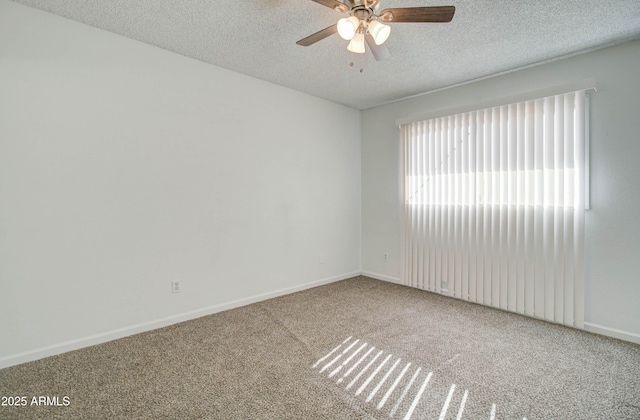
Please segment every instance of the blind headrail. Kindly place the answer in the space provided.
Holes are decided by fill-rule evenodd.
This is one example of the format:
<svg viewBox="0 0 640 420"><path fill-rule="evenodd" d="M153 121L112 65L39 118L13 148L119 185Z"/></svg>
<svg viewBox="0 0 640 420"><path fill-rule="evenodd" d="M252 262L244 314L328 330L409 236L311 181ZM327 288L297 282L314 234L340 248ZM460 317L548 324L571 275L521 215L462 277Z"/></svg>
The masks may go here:
<svg viewBox="0 0 640 420"><path fill-rule="evenodd" d="M397 119L396 123L399 127L419 121L421 121L479 110L521 102L536 99L583 90L587 92L596 91L596 82L594 78L590 78L562 85L542 89L518 94L485 101L442 110L435 111Z"/></svg>

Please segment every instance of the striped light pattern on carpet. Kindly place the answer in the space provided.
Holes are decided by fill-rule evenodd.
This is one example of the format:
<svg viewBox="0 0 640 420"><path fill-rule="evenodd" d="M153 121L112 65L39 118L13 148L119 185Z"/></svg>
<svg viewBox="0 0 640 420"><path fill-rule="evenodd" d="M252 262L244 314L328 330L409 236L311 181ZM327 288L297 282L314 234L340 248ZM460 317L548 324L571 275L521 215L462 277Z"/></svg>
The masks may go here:
<svg viewBox="0 0 640 420"><path fill-rule="evenodd" d="M441 401L430 399L427 391L430 381L434 376L434 372L424 367L415 365L360 339L350 336L343 341L314 363L311 368L331 379L346 391L365 399L365 402L374 405L378 411L388 410L388 416L408 420L419 411L420 404L437 404L442 406L438 420L444 420L449 412L454 412L457 420L463 419L466 405L474 403L473 397L468 389L456 391L463 394L455 407L451 405L456 389L456 384L451 384L445 400ZM486 407L487 419L494 420L499 409L495 402ZM404 403L405 411L400 410Z"/></svg>

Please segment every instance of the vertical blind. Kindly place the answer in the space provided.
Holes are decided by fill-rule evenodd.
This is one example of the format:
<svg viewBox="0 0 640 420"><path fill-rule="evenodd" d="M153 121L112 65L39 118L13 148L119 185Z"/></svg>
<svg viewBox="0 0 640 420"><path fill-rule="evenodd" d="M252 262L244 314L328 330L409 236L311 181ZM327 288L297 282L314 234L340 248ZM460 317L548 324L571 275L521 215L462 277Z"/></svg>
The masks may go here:
<svg viewBox="0 0 640 420"><path fill-rule="evenodd" d="M583 329L584 317L584 234L585 180L585 90L402 125L401 148L403 190L402 280L407 285Z"/></svg>

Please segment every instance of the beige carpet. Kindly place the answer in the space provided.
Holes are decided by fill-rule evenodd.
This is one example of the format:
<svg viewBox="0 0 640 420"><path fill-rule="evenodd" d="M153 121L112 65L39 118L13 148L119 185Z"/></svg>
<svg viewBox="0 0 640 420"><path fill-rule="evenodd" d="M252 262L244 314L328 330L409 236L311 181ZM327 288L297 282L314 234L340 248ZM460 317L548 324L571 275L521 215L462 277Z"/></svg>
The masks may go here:
<svg viewBox="0 0 640 420"><path fill-rule="evenodd" d="M354 278L54 357L0 370L0 396L26 396L26 407L0 407L1 419L63 418L212 419L420 418L437 419L640 419L640 346L400 286L365 278ZM31 405L33 396L49 396L48 405Z"/></svg>

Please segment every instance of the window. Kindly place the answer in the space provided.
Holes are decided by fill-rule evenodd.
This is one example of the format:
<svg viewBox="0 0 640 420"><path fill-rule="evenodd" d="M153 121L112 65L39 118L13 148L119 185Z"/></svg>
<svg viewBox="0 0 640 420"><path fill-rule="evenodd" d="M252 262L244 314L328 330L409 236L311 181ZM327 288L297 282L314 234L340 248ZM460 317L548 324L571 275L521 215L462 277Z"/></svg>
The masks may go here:
<svg viewBox="0 0 640 420"><path fill-rule="evenodd" d="M586 200L585 161L586 94L584 90L428 119L403 125L401 134L403 178L403 280L405 284L512 311L574 326L583 327L584 213Z"/></svg>

